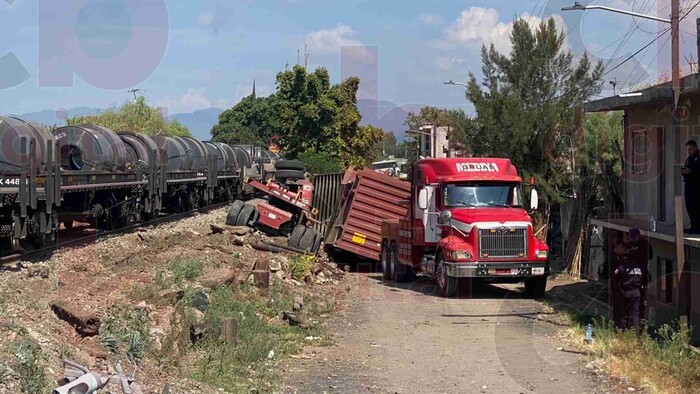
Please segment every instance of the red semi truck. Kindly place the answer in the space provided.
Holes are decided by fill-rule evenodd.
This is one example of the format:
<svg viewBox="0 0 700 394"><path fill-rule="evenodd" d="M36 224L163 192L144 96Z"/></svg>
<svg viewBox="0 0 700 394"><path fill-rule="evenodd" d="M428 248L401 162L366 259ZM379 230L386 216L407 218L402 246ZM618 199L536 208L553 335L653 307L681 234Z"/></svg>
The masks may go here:
<svg viewBox="0 0 700 394"><path fill-rule="evenodd" d="M382 221L382 240L380 257L385 279L397 281L411 280L418 271L435 278L439 294L448 297L455 296L459 288L468 288L474 279L498 283L524 283L527 296L538 297L543 295L549 273L548 245L535 237L530 216L523 206L522 180L510 160L499 158L448 158L443 159L425 159L418 161L413 170L410 200L401 202L409 207L405 218ZM530 210L537 210L537 192L533 187L530 200Z"/></svg>

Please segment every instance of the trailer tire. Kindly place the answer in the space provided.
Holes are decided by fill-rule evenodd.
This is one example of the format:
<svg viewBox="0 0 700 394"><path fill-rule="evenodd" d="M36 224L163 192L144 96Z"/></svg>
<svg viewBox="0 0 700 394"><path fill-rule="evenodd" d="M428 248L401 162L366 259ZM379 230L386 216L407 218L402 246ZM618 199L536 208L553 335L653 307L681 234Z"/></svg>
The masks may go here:
<svg viewBox="0 0 700 394"><path fill-rule="evenodd" d="M244 207L245 203L240 200L236 200L233 204L229 209L225 223L226 225L235 226L239 215L242 208Z"/></svg>
<svg viewBox="0 0 700 394"><path fill-rule="evenodd" d="M533 298L540 298L544 295L546 288L547 280L547 276L537 276L525 280L525 292L528 297Z"/></svg>
<svg viewBox="0 0 700 394"><path fill-rule="evenodd" d="M435 262L435 267L436 285L438 292L441 296L450 298L455 296L457 294L458 284L458 278L448 276L446 270L444 259L440 253Z"/></svg>
<svg viewBox="0 0 700 394"><path fill-rule="evenodd" d="M237 226L248 226L249 221L250 222L254 215L255 210L255 206L249 204L245 204L241 210L237 218L236 223Z"/></svg>
<svg viewBox="0 0 700 394"><path fill-rule="evenodd" d="M380 255L380 262L382 269L382 276L385 281L388 281L390 278L390 270L388 258L389 252L387 243L384 241L381 246Z"/></svg>
<svg viewBox="0 0 700 394"><path fill-rule="evenodd" d="M302 225L298 225L294 227L288 240L288 245L291 247L299 249L300 247L299 246L301 239L308 228L307 226Z"/></svg>
<svg viewBox="0 0 700 394"><path fill-rule="evenodd" d="M286 180L290 179L297 180L305 178L305 172L300 170L288 170L277 170L275 174L275 180L282 182L282 180Z"/></svg>
<svg viewBox="0 0 700 394"><path fill-rule="evenodd" d="M316 238L318 234L315 230L311 228L307 228L307 229L300 240L299 245L299 249L306 251L312 251L313 247L314 247Z"/></svg>
<svg viewBox="0 0 700 394"><path fill-rule="evenodd" d="M321 249L321 247L323 240L324 237L319 233L317 232L314 242L313 248L312 248L311 252L316 253Z"/></svg>
<svg viewBox="0 0 700 394"><path fill-rule="evenodd" d="M305 169L305 165L302 161L296 160L281 160L275 162L275 170L296 170L304 172L306 168Z"/></svg>

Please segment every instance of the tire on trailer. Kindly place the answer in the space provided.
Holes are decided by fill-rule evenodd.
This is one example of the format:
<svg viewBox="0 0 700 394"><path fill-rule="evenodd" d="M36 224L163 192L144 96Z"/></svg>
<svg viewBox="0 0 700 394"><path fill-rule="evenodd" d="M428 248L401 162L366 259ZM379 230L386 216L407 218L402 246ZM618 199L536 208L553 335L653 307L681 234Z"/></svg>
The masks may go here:
<svg viewBox="0 0 700 394"><path fill-rule="evenodd" d="M547 277L543 275L544 276L538 276L526 279L524 285L525 283L525 292L528 297L533 298L540 298L544 295L546 288L547 281Z"/></svg>
<svg viewBox="0 0 700 394"><path fill-rule="evenodd" d="M320 250L322 242L323 242L323 235L317 232L311 252L316 253Z"/></svg>
<svg viewBox="0 0 700 394"><path fill-rule="evenodd" d="M244 202L240 200L236 200L230 208L229 208L227 216L225 223L226 225L235 226L238 216L239 215L241 210L244 206L245 204Z"/></svg>
<svg viewBox="0 0 700 394"><path fill-rule="evenodd" d="M299 243L299 249L306 251L310 251L314 246L316 237L318 234L318 232L311 228L308 228L303 235Z"/></svg>
<svg viewBox="0 0 700 394"><path fill-rule="evenodd" d="M299 248L299 244L301 240L301 239L308 228L307 226L302 225L298 225L294 227L288 240L288 246L295 248Z"/></svg>
<svg viewBox="0 0 700 394"><path fill-rule="evenodd" d="M389 257L389 248L385 240L381 245L380 254L380 262L382 269L382 276L385 281L387 281L391 278L390 274Z"/></svg>
<svg viewBox="0 0 700 394"><path fill-rule="evenodd" d="M304 163L299 160L281 160L275 162L275 169L280 170L296 170L304 172L306 168Z"/></svg>
<svg viewBox="0 0 700 394"><path fill-rule="evenodd" d="M247 226L254 216L255 210L255 206L249 204L245 204L241 210L236 221L236 226Z"/></svg>
<svg viewBox="0 0 700 394"><path fill-rule="evenodd" d="M294 179L296 180L305 178L305 172L300 170L277 170L275 174L275 180L279 181L282 179Z"/></svg>

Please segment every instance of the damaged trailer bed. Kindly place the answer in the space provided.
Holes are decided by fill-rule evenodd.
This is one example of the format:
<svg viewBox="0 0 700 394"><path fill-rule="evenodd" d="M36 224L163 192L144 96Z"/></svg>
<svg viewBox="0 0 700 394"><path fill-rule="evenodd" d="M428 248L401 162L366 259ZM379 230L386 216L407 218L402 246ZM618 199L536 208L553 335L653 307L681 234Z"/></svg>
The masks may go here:
<svg viewBox="0 0 700 394"><path fill-rule="evenodd" d="M329 196L330 201L314 201L314 206L322 207L322 211L331 211L325 204L337 201L338 207L332 210L334 214L328 218L318 218L325 223L324 235L326 247L349 252L374 261L379 261L379 256L382 237L381 232L381 224L383 220L392 219L398 220L406 215L410 196L410 183L374 171L370 169L357 170L349 169L344 175L339 186L334 184L321 176L322 184L321 190L316 189L316 196ZM340 199L336 197L340 192ZM321 185L317 182L317 188Z"/></svg>

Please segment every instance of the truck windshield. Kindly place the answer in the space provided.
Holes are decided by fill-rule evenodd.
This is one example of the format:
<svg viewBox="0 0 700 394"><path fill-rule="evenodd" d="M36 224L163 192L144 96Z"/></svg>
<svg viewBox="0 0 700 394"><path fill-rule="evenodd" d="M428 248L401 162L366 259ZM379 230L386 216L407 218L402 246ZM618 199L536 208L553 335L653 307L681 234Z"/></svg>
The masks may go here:
<svg viewBox="0 0 700 394"><path fill-rule="evenodd" d="M450 184L445 187L444 200L446 207L503 207L507 208L512 207L522 207L522 203L521 188L519 184L513 183L469 183L467 184Z"/></svg>

